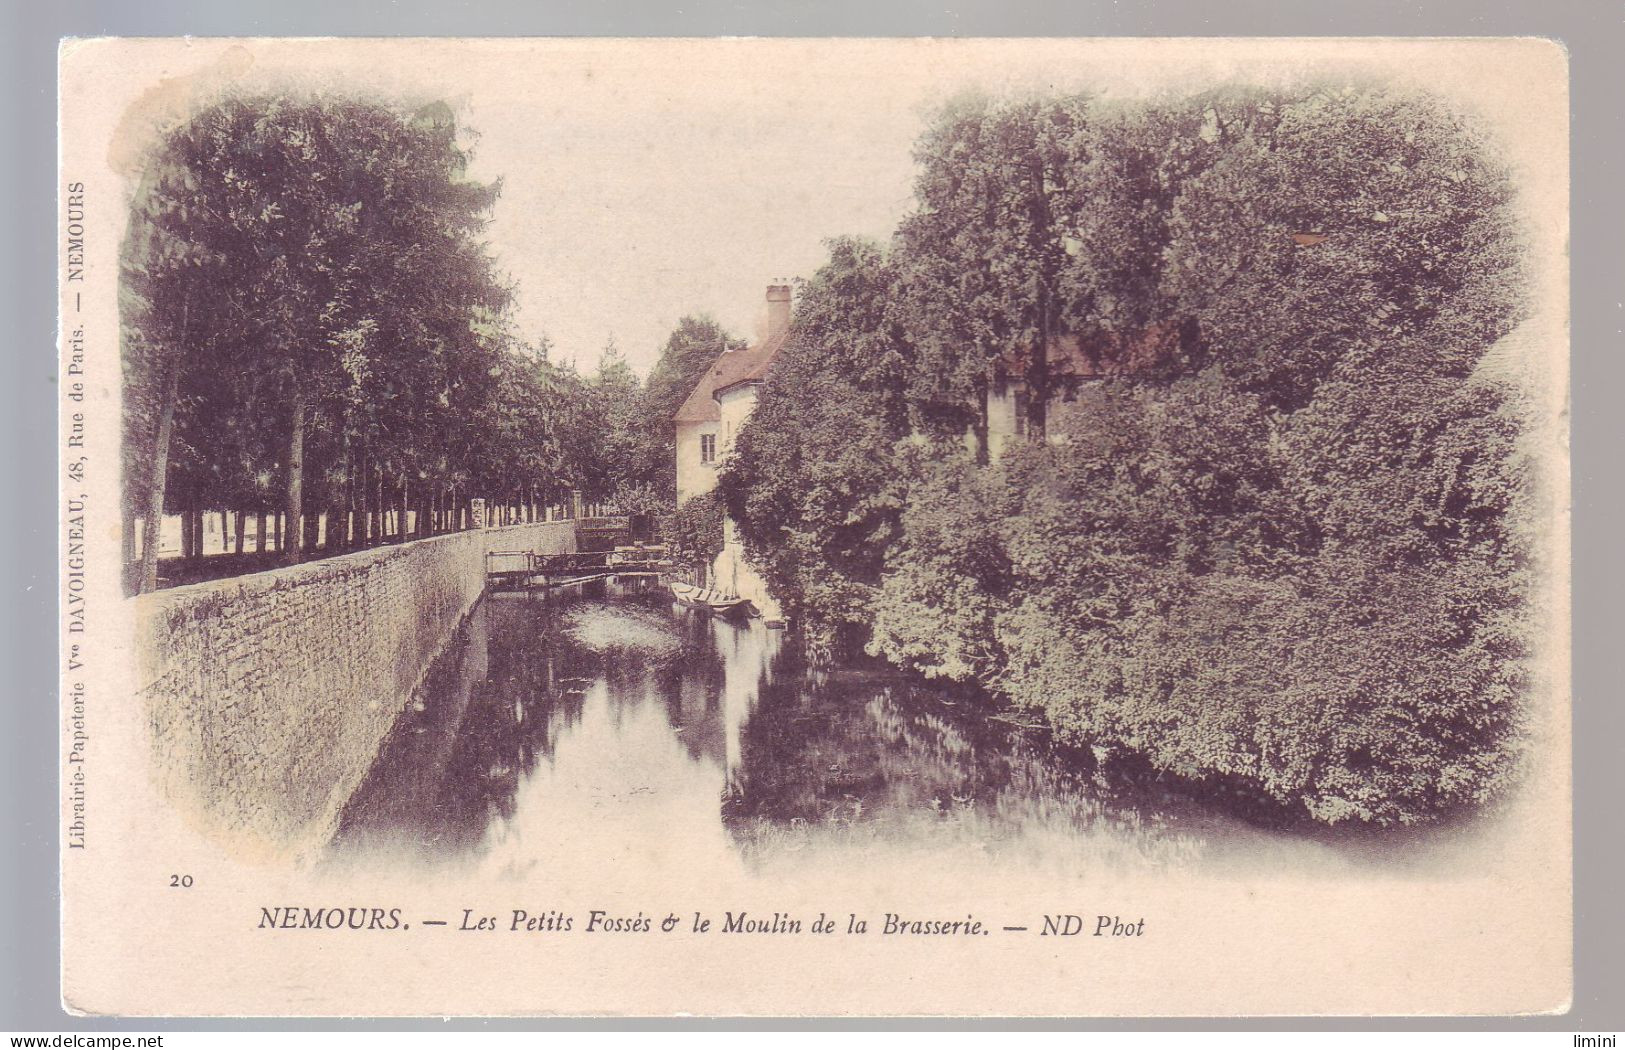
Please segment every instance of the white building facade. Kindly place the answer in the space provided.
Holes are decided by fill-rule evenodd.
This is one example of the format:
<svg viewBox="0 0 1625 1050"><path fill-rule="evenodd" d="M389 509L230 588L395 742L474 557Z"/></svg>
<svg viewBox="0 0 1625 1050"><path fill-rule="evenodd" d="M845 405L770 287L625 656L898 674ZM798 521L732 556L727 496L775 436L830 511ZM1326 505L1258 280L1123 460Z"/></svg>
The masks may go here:
<svg viewBox="0 0 1625 1050"><path fill-rule="evenodd" d="M718 470L731 454L735 440L751 415L772 364L788 333L792 290L788 284L774 284L767 287L768 322L764 339L747 349L722 353L676 413L676 467L678 503L714 490ZM769 592L766 584L746 556L734 521L724 518L724 547L711 566L709 583L714 588L749 599L767 621L782 621L782 610Z"/></svg>

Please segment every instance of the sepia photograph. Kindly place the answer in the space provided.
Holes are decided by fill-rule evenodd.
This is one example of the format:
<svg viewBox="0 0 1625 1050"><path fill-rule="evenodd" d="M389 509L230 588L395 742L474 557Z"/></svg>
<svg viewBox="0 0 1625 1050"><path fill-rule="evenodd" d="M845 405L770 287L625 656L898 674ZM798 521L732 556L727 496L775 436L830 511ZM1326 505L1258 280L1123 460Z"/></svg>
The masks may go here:
<svg viewBox="0 0 1625 1050"><path fill-rule="evenodd" d="M78 1014L978 1016L1532 1014L1564 1011L1571 992L1567 65L1562 48L1543 40L69 39L61 47L64 616L63 1003Z"/></svg>

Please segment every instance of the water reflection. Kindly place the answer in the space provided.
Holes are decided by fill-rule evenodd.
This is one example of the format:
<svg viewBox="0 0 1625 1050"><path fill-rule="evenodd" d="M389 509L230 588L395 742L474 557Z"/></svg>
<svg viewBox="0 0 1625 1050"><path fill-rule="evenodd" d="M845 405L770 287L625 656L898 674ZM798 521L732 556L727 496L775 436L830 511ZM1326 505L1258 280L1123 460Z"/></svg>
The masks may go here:
<svg viewBox="0 0 1625 1050"><path fill-rule="evenodd" d="M782 633L731 624L674 606L664 591L646 583L601 582L544 593L490 596L479 604L449 651L436 663L347 809L332 851L333 863L389 857L510 877L576 868L592 873L659 870L702 880L708 871L890 862L920 854L939 866L974 864L1073 875L1105 868L1168 868L1243 856L1251 868L1272 851L1324 851L1324 846L1264 832L1177 798L1107 789L1076 757L1056 753L1042 735L946 692L887 674L850 669L814 674L798 664Z"/></svg>

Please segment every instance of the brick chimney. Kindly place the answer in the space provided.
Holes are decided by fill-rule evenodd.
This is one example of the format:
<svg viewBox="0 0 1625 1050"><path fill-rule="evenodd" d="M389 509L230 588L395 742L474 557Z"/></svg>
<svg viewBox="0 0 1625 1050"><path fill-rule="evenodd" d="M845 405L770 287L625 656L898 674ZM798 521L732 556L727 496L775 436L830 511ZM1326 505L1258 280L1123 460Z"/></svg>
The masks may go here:
<svg viewBox="0 0 1625 1050"><path fill-rule="evenodd" d="M775 283L767 286L766 297L768 308L768 328L767 337L772 338L786 331L789 327L791 304L791 286L787 283Z"/></svg>

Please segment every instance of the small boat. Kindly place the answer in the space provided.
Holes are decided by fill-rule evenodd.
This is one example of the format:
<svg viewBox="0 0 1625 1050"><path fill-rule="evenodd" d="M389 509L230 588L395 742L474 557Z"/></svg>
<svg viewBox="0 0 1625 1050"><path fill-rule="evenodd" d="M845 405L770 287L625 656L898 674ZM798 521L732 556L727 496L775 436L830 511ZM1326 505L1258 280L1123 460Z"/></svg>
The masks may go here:
<svg viewBox="0 0 1625 1050"><path fill-rule="evenodd" d="M736 595L727 595L713 589L698 587L672 580L669 585L675 599L681 604L687 607L707 610L716 615L726 615L748 611L749 601Z"/></svg>

